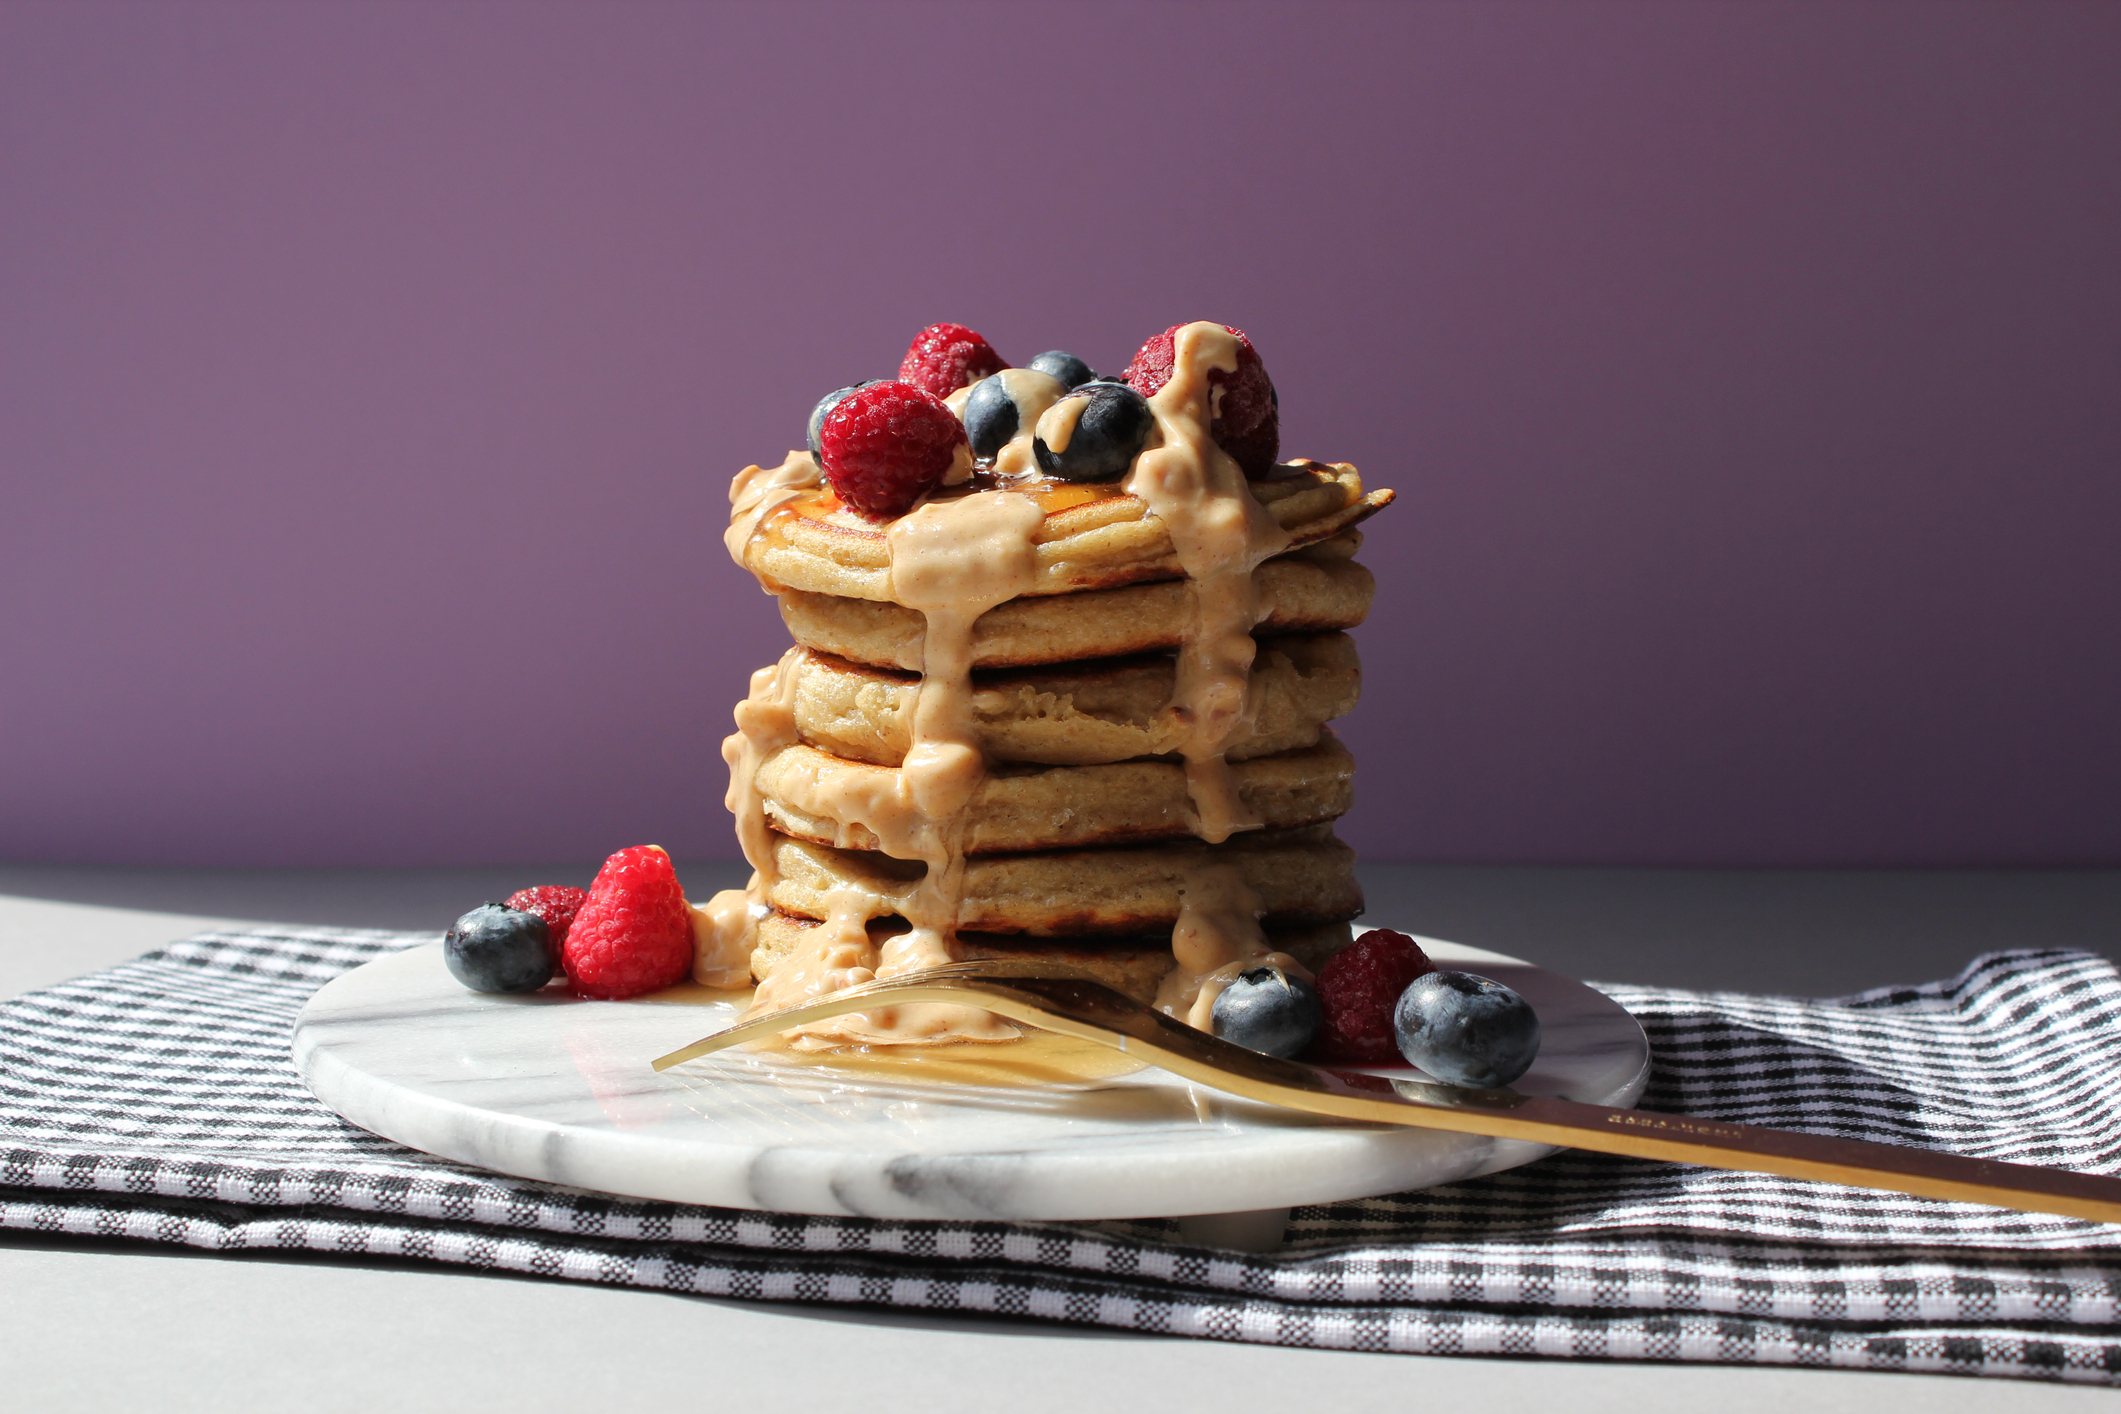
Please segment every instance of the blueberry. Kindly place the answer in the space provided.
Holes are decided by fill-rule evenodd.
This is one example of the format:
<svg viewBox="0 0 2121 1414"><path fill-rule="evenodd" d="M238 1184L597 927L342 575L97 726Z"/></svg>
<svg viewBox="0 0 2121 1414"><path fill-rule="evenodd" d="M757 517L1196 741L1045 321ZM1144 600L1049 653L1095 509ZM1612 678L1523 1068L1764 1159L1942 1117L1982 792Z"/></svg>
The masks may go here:
<svg viewBox="0 0 2121 1414"><path fill-rule="evenodd" d="M854 392L884 380L867 380L861 383L840 388L828 394L815 405L808 421L808 448L813 457L822 458L821 433L823 422L835 406L843 399Z"/></svg>
<svg viewBox="0 0 2121 1414"><path fill-rule="evenodd" d="M1540 1023L1532 1007L1513 988L1464 972L1435 971L1415 979L1402 994L1392 1015L1397 1046L1408 1061L1445 1083L1469 1088L1490 1089L1512 1084L1529 1069L1540 1048Z"/></svg>
<svg viewBox="0 0 2121 1414"><path fill-rule="evenodd" d="M1040 354L1028 363L1028 368L1048 374L1061 382L1065 388L1072 389L1092 380L1095 376L1087 363L1074 355L1063 351L1055 350Z"/></svg>
<svg viewBox="0 0 2121 1414"><path fill-rule="evenodd" d="M1322 1024L1323 1013L1317 994L1309 984L1271 965L1245 969L1217 995L1211 1010L1212 1034L1237 1045L1276 1057L1289 1058L1301 1053L1311 1042Z"/></svg>
<svg viewBox="0 0 2121 1414"><path fill-rule="evenodd" d="M1075 482L1111 481L1124 474L1144 446L1155 421L1146 399L1129 385L1093 381L1058 402L1041 423L1042 432L1059 430L1048 423L1068 428L1061 451L1052 450L1043 434L1033 444L1040 470L1050 476Z"/></svg>
<svg viewBox="0 0 2121 1414"><path fill-rule="evenodd" d="M966 400L962 416L975 459L991 462L1022 428L1030 425L1066 391L1052 375L1030 369L1008 369L975 383Z"/></svg>
<svg viewBox="0 0 2121 1414"><path fill-rule="evenodd" d="M444 960L453 976L471 990L490 993L518 993L535 991L551 979L553 972L547 923L536 914L489 902L461 916L445 937Z"/></svg>

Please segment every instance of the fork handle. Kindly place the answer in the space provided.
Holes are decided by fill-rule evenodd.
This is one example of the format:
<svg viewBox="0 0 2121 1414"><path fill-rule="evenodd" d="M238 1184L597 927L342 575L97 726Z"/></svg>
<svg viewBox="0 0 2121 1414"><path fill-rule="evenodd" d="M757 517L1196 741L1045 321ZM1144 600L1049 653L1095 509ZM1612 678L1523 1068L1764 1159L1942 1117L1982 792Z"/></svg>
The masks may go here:
<svg viewBox="0 0 2121 1414"><path fill-rule="evenodd" d="M1298 1103L1296 1107L1353 1118L1530 1141L1597 1152L1767 1174L2121 1224L2121 1179L2046 1167L2009 1163L1907 1146L1728 1123L1684 1115L1620 1109L1546 1097L1514 1096L1490 1105L1482 1102L1491 1092L1477 1092L1461 1102L1440 1105L1401 1097L1388 1101L1351 1091L1347 1109Z"/></svg>
<svg viewBox="0 0 2121 1414"><path fill-rule="evenodd" d="M1469 1091L1415 1081L1320 1069L1248 1051L1155 1012L1088 978L997 975L989 964L960 964L928 973L869 983L788 1009L753 1018L653 1061L656 1070L808 1022L884 1004L932 1001L978 1006L1036 1027L1113 1047L1206 1087L1267 1104L1344 1120L1464 1133L1731 1170L1760 1173L2121 1224L2121 1179L1968 1157L1944 1152L1518 1094L1512 1090Z"/></svg>

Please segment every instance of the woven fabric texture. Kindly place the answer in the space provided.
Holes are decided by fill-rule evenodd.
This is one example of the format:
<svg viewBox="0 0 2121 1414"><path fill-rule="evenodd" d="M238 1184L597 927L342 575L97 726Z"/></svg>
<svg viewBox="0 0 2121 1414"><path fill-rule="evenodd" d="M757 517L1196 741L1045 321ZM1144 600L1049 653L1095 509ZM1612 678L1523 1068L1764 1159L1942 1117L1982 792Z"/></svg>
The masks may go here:
<svg viewBox="0 0 2121 1414"><path fill-rule="evenodd" d="M343 1122L316 1102L290 1067L288 1033L305 998L344 969L432 937L340 930L205 933L125 965L0 1005L0 1227L112 1236L214 1249L277 1248L404 1257L712 1295L993 1313L1218 1339L1372 1351L1790 1364L2121 1383L2121 1227L1576 1152L1462 1185L1294 1211L1285 1249L1264 1256L1185 1247L1174 1223L1036 1224L887 1221L717 1210L611 1197L491 1174L408 1150ZM1647 1029L1655 1060L1643 1108L1875 1139L2104 1173L2120 1172L2121 974L2087 952L1992 952L1947 981L1823 1001L1605 986Z"/></svg>

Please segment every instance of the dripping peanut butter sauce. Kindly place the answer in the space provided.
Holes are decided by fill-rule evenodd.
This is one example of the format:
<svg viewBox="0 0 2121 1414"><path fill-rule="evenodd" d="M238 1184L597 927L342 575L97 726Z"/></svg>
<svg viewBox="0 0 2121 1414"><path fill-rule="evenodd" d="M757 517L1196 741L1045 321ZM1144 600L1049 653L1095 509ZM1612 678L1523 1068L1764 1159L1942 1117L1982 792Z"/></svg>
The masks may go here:
<svg viewBox="0 0 2121 1414"><path fill-rule="evenodd" d="M962 456L939 492L887 527L891 599L925 618L920 681L914 701L910 749L897 772L827 772L818 782L838 818L868 826L888 857L922 861L927 872L908 898L843 886L827 898L826 918L759 985L749 1015L777 1010L863 982L918 972L957 960L956 921L964 886L964 811L988 771L973 728L972 631L978 616L1036 585L1035 535L1048 515L1117 494L1137 496L1166 527L1189 589L1189 615L1167 715L1184 762L1192 833L1212 844L1262 823L1241 801L1223 750L1245 721L1256 626L1269 615L1252 571L1291 544L1289 535L1251 493L1241 468L1210 438L1215 398L1208 375L1237 370L1238 339L1221 325L1200 321L1177 330L1171 379L1148 401L1155 421L1145 447L1118 485L1037 481L1032 436L1063 447L1080 406L1062 401L1059 381L1025 369L1002 374L1025 413L1019 434L981 474ZM753 874L747 889L724 891L695 911L696 981L709 986L743 986L775 873L773 838L755 776L763 759L797 740L792 699L804 648L755 674L722 751L731 773L726 801ZM1156 996L1158 1009L1205 1030L1216 994L1243 968L1269 960L1308 979L1300 963L1270 949L1261 928L1259 900L1234 864L1203 855L1184 880L1172 944L1175 963ZM1017 1026L973 1007L921 1004L883 1006L784 1032L785 1043L810 1051L1015 1039ZM746 468L732 483L727 549L740 565L760 528L778 514L822 513L832 504L812 457L797 451L776 469ZM878 940L868 924L895 913L911 926ZM945 400L961 412L967 389Z"/></svg>

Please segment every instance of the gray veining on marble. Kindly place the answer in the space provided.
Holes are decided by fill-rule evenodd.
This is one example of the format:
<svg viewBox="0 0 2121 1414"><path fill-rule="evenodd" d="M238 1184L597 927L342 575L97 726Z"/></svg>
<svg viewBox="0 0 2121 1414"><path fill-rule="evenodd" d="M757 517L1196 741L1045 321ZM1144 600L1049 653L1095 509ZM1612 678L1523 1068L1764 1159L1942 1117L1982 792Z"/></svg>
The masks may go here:
<svg viewBox="0 0 2121 1414"><path fill-rule="evenodd" d="M1246 1212L1404 1191L1518 1166L1552 1151L1544 1145L1323 1120L1214 1094L1152 1068L1102 1080L1040 1085L939 1083L842 1071L765 1052L721 1053L657 1075L648 1061L729 1023L737 995L699 990L680 998L598 1003L549 990L529 997L484 996L460 988L432 944L387 956L333 981L308 1003L294 1031L295 1064L319 1099L355 1124L414 1148L501 1172L623 1195L738 1208L902 1218L1074 1220ZM1423 940L1438 964L1476 971L1519 989L1540 1013L1545 1047L1518 1089L1599 1103L1632 1105L1647 1079L1648 1046L1637 1024L1609 999L1577 983L1492 952Z"/></svg>

